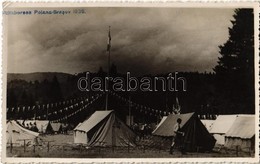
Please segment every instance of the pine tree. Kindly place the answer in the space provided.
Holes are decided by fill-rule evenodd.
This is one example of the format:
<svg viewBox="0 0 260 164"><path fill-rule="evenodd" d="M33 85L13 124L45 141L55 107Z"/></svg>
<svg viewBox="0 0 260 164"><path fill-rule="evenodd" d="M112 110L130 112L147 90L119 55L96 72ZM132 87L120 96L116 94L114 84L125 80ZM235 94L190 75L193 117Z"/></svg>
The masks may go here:
<svg viewBox="0 0 260 164"><path fill-rule="evenodd" d="M52 81L51 84L50 88L51 96L51 102L55 102L61 100L62 98L62 94L60 84L56 76L54 76Z"/></svg>
<svg viewBox="0 0 260 164"><path fill-rule="evenodd" d="M252 9L236 9L235 11L234 18L231 22L233 26L229 30L229 38L225 44L220 46L219 45L221 58L219 57L218 65L213 69L216 73L217 79L217 87L223 100L226 99L226 109L232 110L233 113L239 112L242 113L254 113L254 18Z"/></svg>

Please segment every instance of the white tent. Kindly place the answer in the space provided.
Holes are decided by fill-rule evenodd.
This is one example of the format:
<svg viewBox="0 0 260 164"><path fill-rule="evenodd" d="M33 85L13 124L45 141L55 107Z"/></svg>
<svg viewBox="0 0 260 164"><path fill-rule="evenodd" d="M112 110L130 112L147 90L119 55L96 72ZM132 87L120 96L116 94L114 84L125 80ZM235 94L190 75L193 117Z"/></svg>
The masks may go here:
<svg viewBox="0 0 260 164"><path fill-rule="evenodd" d="M205 127L206 127L209 132L210 132L215 121L216 120L205 120L201 119L201 121Z"/></svg>
<svg viewBox="0 0 260 164"><path fill-rule="evenodd" d="M14 146L20 146L24 144L24 140L27 145L32 144L36 142L37 138L39 135L39 133L34 132L24 128L21 126L15 121L10 121L7 123L6 136L6 140L7 144L12 144Z"/></svg>
<svg viewBox="0 0 260 164"><path fill-rule="evenodd" d="M215 120L213 125L211 127L210 131L209 131L214 137L217 141L216 140L216 144L223 145L225 144L225 135L231 127L233 124L237 116L238 115L219 115L216 120Z"/></svg>
<svg viewBox="0 0 260 164"><path fill-rule="evenodd" d="M62 124L60 123L50 123L51 126L54 133L58 133L61 132L62 128Z"/></svg>
<svg viewBox="0 0 260 164"><path fill-rule="evenodd" d="M37 127L39 131L37 132L44 133L52 133L53 131L51 124L50 126L50 121L46 120L18 120L18 121L20 124L24 124L24 126L31 124L32 124L36 123L36 127Z"/></svg>
<svg viewBox="0 0 260 164"><path fill-rule="evenodd" d="M236 119L231 127L228 131L225 136L226 141L225 142L225 147L232 148L236 148L234 147L239 146L239 148L246 151L250 150L254 150L255 146L255 116L253 115L238 115Z"/></svg>
<svg viewBox="0 0 260 164"><path fill-rule="evenodd" d="M110 110L111 111L97 111L93 114L86 120L78 125L77 126L74 130L74 143L79 143L86 144L90 146L101 146L99 145L106 146L128 146L128 144L132 146L136 145L135 144L135 140L136 136L132 130L115 116L114 112Z"/></svg>

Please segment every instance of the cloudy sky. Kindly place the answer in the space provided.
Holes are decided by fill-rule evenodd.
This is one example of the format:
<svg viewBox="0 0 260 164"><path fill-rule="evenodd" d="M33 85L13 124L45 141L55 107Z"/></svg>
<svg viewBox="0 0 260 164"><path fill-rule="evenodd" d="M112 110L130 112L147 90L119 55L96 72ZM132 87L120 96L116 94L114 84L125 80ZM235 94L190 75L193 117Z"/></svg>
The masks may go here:
<svg viewBox="0 0 260 164"><path fill-rule="evenodd" d="M97 71L100 66L107 69L107 55L106 51L108 31L108 26L111 26L112 45L111 54L111 61L117 65L119 73L129 71L134 74L152 74L165 73L177 71L211 71L216 64L219 56L218 51L218 46L224 43L228 38L228 27L232 27L230 21L233 19L234 9L218 9L152 8L86 8L86 14L52 15L32 15L28 16L16 15L11 15L7 16L8 20L6 24L8 28L8 73L15 73L42 72L57 72L76 73L86 71ZM73 10L66 8L66 10Z"/></svg>

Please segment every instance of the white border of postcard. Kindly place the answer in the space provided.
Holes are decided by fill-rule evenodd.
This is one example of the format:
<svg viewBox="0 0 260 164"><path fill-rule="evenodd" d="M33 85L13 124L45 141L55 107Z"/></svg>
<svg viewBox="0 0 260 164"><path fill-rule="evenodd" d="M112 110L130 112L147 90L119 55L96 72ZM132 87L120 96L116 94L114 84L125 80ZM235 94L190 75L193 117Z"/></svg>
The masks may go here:
<svg viewBox="0 0 260 164"><path fill-rule="evenodd" d="M93 1L93 0L86 3L72 3L68 2L64 3L54 2L44 2L36 3L21 1L24 3L10 2L3 2L3 8L34 7L101 7L174 7L183 8L181 7L190 8L254 8L255 42L255 80L256 78L255 87L255 100L256 118L259 118L259 29L259 2L220 2L214 1L214 3L205 2L183 2L147 1L149 2L142 1L138 1L134 2L129 0L129 1L114 2L100 1ZM7 57L6 42L7 40L4 36L6 29L3 28L2 33L3 31L3 52L3 61L2 65L3 73L2 77L3 83L3 90L2 94L3 98L2 109L3 109L2 120L2 145L4 145L2 148L2 162L13 163L17 163L46 162L69 163L73 162L78 163L87 163L91 162L98 163L145 163L172 162L225 162L229 163L232 162L246 162L255 163L259 162L259 125L259 119L255 119L255 133L256 144L255 147L255 157L235 158L168 158L16 158L6 157L5 136L6 126L5 128L6 114L5 116L6 110L5 108L6 104L6 84L7 78L6 74L7 66Z"/></svg>

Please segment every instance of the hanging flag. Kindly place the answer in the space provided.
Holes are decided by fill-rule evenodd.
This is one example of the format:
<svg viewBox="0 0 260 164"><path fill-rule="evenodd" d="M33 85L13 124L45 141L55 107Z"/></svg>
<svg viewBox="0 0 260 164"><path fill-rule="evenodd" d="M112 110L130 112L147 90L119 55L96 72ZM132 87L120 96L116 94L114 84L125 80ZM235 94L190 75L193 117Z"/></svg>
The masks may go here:
<svg viewBox="0 0 260 164"><path fill-rule="evenodd" d="M180 114L181 112L181 107L178 100L178 97L176 97L176 107L173 106L173 110L175 114Z"/></svg>
<svg viewBox="0 0 260 164"><path fill-rule="evenodd" d="M107 47L107 51L110 51L111 47L111 37L110 30L110 26L109 26L108 39Z"/></svg>

